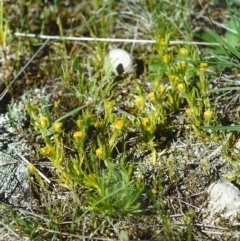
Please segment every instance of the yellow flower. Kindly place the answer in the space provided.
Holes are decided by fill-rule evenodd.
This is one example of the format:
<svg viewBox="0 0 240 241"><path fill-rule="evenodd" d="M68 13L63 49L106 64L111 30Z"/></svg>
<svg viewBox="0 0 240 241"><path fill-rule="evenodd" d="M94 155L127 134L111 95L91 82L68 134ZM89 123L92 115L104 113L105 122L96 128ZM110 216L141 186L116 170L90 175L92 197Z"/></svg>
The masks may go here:
<svg viewBox="0 0 240 241"><path fill-rule="evenodd" d="M141 108L142 109L144 109L145 105L145 98L141 96L137 97L136 96L135 103L135 104Z"/></svg>
<svg viewBox="0 0 240 241"><path fill-rule="evenodd" d="M28 166L28 170L31 172L33 172L37 169L36 168L33 164L29 164Z"/></svg>
<svg viewBox="0 0 240 241"><path fill-rule="evenodd" d="M162 45L165 45L166 43L164 38L159 38L158 42Z"/></svg>
<svg viewBox="0 0 240 241"><path fill-rule="evenodd" d="M165 88L162 84L158 89L158 91L162 94L164 92Z"/></svg>
<svg viewBox="0 0 240 241"><path fill-rule="evenodd" d="M149 119L147 118L143 118L142 117L141 122L143 126L147 126L148 122L149 124Z"/></svg>
<svg viewBox="0 0 240 241"><path fill-rule="evenodd" d="M44 155L48 155L52 152L53 148L53 147L47 144L45 147L41 148L42 152Z"/></svg>
<svg viewBox="0 0 240 241"><path fill-rule="evenodd" d="M52 125L52 129L57 132L59 132L61 129L62 123L58 122L57 122Z"/></svg>
<svg viewBox="0 0 240 241"><path fill-rule="evenodd" d="M202 62L203 63L200 63L199 67L201 68L199 69L204 69L208 67L208 63L206 63Z"/></svg>
<svg viewBox="0 0 240 241"><path fill-rule="evenodd" d="M186 69L187 65L187 63L185 62L181 62L180 65L181 69Z"/></svg>
<svg viewBox="0 0 240 241"><path fill-rule="evenodd" d="M82 126L83 120L82 119L78 119L76 122L77 125L80 129Z"/></svg>
<svg viewBox="0 0 240 241"><path fill-rule="evenodd" d="M163 62L167 64L170 62L171 58L170 54L166 54L164 55L163 56Z"/></svg>
<svg viewBox="0 0 240 241"><path fill-rule="evenodd" d="M101 147L97 149L96 150L96 156L101 157L102 157L103 152Z"/></svg>
<svg viewBox="0 0 240 241"><path fill-rule="evenodd" d="M213 112L210 110L206 110L204 113L204 119L206 120L210 120L212 116Z"/></svg>
<svg viewBox="0 0 240 241"><path fill-rule="evenodd" d="M188 54L188 50L185 48L180 48L179 50L179 54L184 57L186 57Z"/></svg>
<svg viewBox="0 0 240 241"><path fill-rule="evenodd" d="M32 106L33 110L38 111L39 111L39 109L38 105L34 105Z"/></svg>
<svg viewBox="0 0 240 241"><path fill-rule="evenodd" d="M184 92L185 88L183 84L178 84L178 86L177 87L180 92Z"/></svg>
<svg viewBox="0 0 240 241"><path fill-rule="evenodd" d="M122 129L124 124L122 120L118 120L114 123L116 124L114 125L117 130L121 130Z"/></svg>
<svg viewBox="0 0 240 241"><path fill-rule="evenodd" d="M153 188L151 190L152 194L155 194L153 195L157 194L157 189Z"/></svg>
<svg viewBox="0 0 240 241"><path fill-rule="evenodd" d="M176 82L179 81L179 77L177 75L173 75L172 74L171 79Z"/></svg>
<svg viewBox="0 0 240 241"><path fill-rule="evenodd" d="M73 137L77 139L77 138L81 138L83 136L83 132L81 131L76 131L75 133L74 131Z"/></svg>
<svg viewBox="0 0 240 241"><path fill-rule="evenodd" d="M147 118L142 118L141 121L141 123L145 131L150 132L150 133L154 131L153 126L151 124L149 119Z"/></svg>
<svg viewBox="0 0 240 241"><path fill-rule="evenodd" d="M48 123L48 118L45 116L41 116L39 119L40 126L43 128L46 128L47 127L49 122Z"/></svg>
<svg viewBox="0 0 240 241"><path fill-rule="evenodd" d="M91 121L93 120L93 115L89 113L88 115L87 113L87 118L90 122Z"/></svg>
<svg viewBox="0 0 240 241"><path fill-rule="evenodd" d="M100 121L96 121L94 124L94 126L97 130L98 129L101 127L102 123Z"/></svg>
<svg viewBox="0 0 240 241"><path fill-rule="evenodd" d="M191 108L187 108L186 110L186 114L189 116L192 116L194 112L195 111Z"/></svg>
<svg viewBox="0 0 240 241"><path fill-rule="evenodd" d="M104 104L106 104L106 108L108 109L112 109L112 108L115 104L115 102L113 101L108 101Z"/></svg>
<svg viewBox="0 0 240 241"><path fill-rule="evenodd" d="M146 129L144 130L150 133L152 133L154 130L152 126L147 126L143 129Z"/></svg>
<svg viewBox="0 0 240 241"><path fill-rule="evenodd" d="M54 101L54 108L58 108L60 104L60 100L56 100L58 101Z"/></svg>
<svg viewBox="0 0 240 241"><path fill-rule="evenodd" d="M148 96L152 102L156 101L156 96L154 92L150 92L148 95Z"/></svg>

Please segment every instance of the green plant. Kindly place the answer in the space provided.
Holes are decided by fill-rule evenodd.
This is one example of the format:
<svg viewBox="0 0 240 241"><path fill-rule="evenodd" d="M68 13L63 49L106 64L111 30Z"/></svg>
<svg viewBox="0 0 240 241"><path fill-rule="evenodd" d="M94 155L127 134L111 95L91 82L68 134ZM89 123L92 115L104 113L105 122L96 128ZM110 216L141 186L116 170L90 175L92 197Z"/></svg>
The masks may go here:
<svg viewBox="0 0 240 241"><path fill-rule="evenodd" d="M124 215L132 215L141 214L144 210L143 201L141 200L141 196L144 190L144 186L140 179L135 181L131 181L129 174L121 170L116 172L112 170L113 171L103 171L96 179L97 186L95 186L95 191L91 192L86 192L86 197L89 210L100 213L104 213L109 216Z"/></svg>

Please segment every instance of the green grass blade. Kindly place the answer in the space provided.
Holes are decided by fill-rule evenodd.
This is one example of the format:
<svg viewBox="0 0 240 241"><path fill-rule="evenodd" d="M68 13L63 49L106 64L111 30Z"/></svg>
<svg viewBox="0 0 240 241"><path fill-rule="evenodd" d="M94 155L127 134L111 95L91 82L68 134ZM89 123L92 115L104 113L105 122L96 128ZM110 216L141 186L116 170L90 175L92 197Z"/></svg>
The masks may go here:
<svg viewBox="0 0 240 241"><path fill-rule="evenodd" d="M62 120L67 118L76 114L81 110L87 106L88 105L84 105L82 106L77 108L65 114L56 120L55 121L54 123L62 121Z"/></svg>
<svg viewBox="0 0 240 241"><path fill-rule="evenodd" d="M214 30L209 29L206 31L209 32L217 41L218 42L224 46L226 48L233 54L237 57L240 58L240 52L238 51L232 46L227 42L224 40L217 34L213 31Z"/></svg>
<svg viewBox="0 0 240 241"><path fill-rule="evenodd" d="M222 131L240 131L240 125L236 125L234 126L214 126L216 127L212 126L201 126L198 128L207 130Z"/></svg>
<svg viewBox="0 0 240 241"><path fill-rule="evenodd" d="M236 90L240 90L240 87L225 87L223 88L214 89L207 91L210 93L222 92L227 91Z"/></svg>

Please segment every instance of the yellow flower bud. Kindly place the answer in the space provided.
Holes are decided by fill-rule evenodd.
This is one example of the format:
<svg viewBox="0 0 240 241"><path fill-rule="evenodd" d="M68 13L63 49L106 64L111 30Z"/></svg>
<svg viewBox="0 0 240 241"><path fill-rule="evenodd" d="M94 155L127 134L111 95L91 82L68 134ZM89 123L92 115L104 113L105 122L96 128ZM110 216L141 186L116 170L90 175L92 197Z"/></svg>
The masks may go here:
<svg viewBox="0 0 240 241"><path fill-rule="evenodd" d="M201 68L199 69L206 68L208 67L208 63L206 63L202 62L203 63L200 63L199 67Z"/></svg>
<svg viewBox="0 0 240 241"><path fill-rule="evenodd" d="M78 119L76 122L77 125L80 129L82 126L83 120L82 119Z"/></svg>
<svg viewBox="0 0 240 241"><path fill-rule="evenodd" d="M49 155L52 151L53 147L47 144L45 147L41 148L43 154L45 155Z"/></svg>
<svg viewBox="0 0 240 241"><path fill-rule="evenodd" d="M170 62L171 58L170 54L166 54L164 55L163 56L163 62L167 64Z"/></svg>
<svg viewBox="0 0 240 241"><path fill-rule="evenodd" d="M96 156L101 157L102 157L103 153L101 146L100 148L96 149Z"/></svg>
<svg viewBox="0 0 240 241"><path fill-rule="evenodd" d="M156 101L156 96L154 92L150 92L148 95L149 99L153 102Z"/></svg>
<svg viewBox="0 0 240 241"><path fill-rule="evenodd" d="M87 118L90 122L93 118L93 115L89 113L88 115L87 113Z"/></svg>
<svg viewBox="0 0 240 241"><path fill-rule="evenodd" d="M188 50L185 48L180 48L179 50L179 54L184 57L186 57L188 54Z"/></svg>
<svg viewBox="0 0 240 241"><path fill-rule="evenodd" d="M62 123L58 122L57 122L52 125L52 129L57 132L59 132L61 129Z"/></svg>
<svg viewBox="0 0 240 241"><path fill-rule="evenodd" d="M135 104L141 108L142 109L144 109L145 105L145 98L141 96L137 97L135 100Z"/></svg>
<svg viewBox="0 0 240 241"><path fill-rule="evenodd" d="M115 102L113 101L107 101L106 104L106 108L108 109L112 109L115 104Z"/></svg>
<svg viewBox="0 0 240 241"><path fill-rule="evenodd" d="M81 131L76 131L75 133L74 131L73 137L77 139L77 138L81 138L83 136L83 132Z"/></svg>
<svg viewBox="0 0 240 241"><path fill-rule="evenodd" d="M147 126L144 128L145 130L146 131L150 133L151 133L155 130L154 129L153 127L149 125L150 126Z"/></svg>
<svg viewBox="0 0 240 241"><path fill-rule="evenodd" d="M185 88L183 84L181 82L180 85L179 83L177 87L179 91L180 92L184 92Z"/></svg>
<svg viewBox="0 0 240 241"><path fill-rule="evenodd" d="M206 110L204 113L204 119L206 120L210 120L212 116L213 112L210 110Z"/></svg>
<svg viewBox="0 0 240 241"><path fill-rule="evenodd" d="M172 74L171 79L176 82L179 81L179 77L177 75L173 75Z"/></svg>
<svg viewBox="0 0 240 241"><path fill-rule="evenodd" d="M165 45L166 43L164 38L159 38L158 42L160 43L158 44Z"/></svg>
<svg viewBox="0 0 240 241"><path fill-rule="evenodd" d="M143 126L147 126L149 122L149 119L147 118L143 118L142 117L141 122Z"/></svg>
<svg viewBox="0 0 240 241"><path fill-rule="evenodd" d="M116 124L114 125L117 130L121 130L122 129L124 124L122 120L118 120L114 123Z"/></svg>
<svg viewBox="0 0 240 241"><path fill-rule="evenodd" d="M162 84L158 89L158 91L162 94L164 92L165 88Z"/></svg>
<svg viewBox="0 0 240 241"><path fill-rule="evenodd" d="M187 65L187 63L185 62L181 62L180 65L181 69L186 69Z"/></svg>
<svg viewBox="0 0 240 241"><path fill-rule="evenodd" d="M188 108L185 110L187 115L190 116L192 116L194 112L195 111L191 108Z"/></svg>
<svg viewBox="0 0 240 241"><path fill-rule="evenodd" d="M43 128L49 127L48 126L49 122L47 117L45 116L41 116L39 119L40 126Z"/></svg>
<svg viewBox="0 0 240 241"><path fill-rule="evenodd" d="M97 130L98 129L101 127L102 123L100 121L96 121L94 124L94 126Z"/></svg>
<svg viewBox="0 0 240 241"><path fill-rule="evenodd" d="M37 169L36 168L33 164L29 164L28 166L28 170L31 172L33 172Z"/></svg>
<svg viewBox="0 0 240 241"><path fill-rule="evenodd" d="M54 108L58 108L60 104L60 100L56 100L58 101L54 101Z"/></svg>

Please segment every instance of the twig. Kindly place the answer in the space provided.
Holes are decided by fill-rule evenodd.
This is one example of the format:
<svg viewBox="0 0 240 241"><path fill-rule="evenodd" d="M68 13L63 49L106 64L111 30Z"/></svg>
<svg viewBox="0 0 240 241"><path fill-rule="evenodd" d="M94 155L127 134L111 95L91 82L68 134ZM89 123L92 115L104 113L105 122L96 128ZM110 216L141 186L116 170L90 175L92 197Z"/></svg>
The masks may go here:
<svg viewBox="0 0 240 241"><path fill-rule="evenodd" d="M59 40L78 41L88 41L111 42L116 42L133 43L152 44L154 44L158 42L155 40L132 39L109 38L103 38L83 37L79 37L67 36L63 37L59 36L41 35L33 34L19 33L17 32L13 35L20 37L38 38L42 39ZM218 43L204 42L186 41L179 40L175 41L170 41L169 43L170 45L183 44L203 45L208 46L220 46L220 44Z"/></svg>

